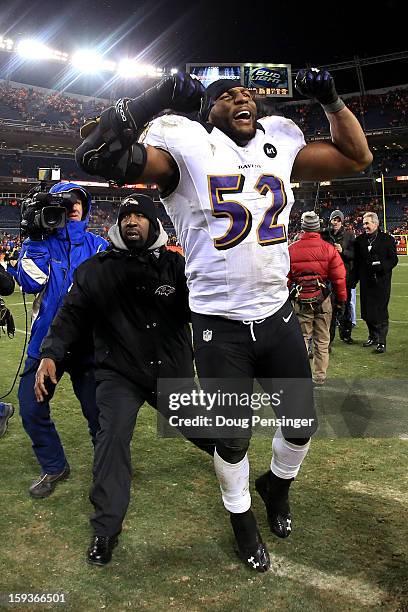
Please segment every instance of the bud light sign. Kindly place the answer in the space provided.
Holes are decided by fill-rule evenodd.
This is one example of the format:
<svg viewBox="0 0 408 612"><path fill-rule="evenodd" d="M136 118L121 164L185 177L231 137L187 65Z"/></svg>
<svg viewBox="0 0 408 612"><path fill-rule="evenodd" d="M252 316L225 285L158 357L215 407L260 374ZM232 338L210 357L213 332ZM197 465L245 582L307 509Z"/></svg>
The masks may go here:
<svg viewBox="0 0 408 612"><path fill-rule="evenodd" d="M256 94L260 96L288 97L292 95L291 78L290 65L276 65L266 64L262 65L246 64L244 67L244 86L256 90Z"/></svg>

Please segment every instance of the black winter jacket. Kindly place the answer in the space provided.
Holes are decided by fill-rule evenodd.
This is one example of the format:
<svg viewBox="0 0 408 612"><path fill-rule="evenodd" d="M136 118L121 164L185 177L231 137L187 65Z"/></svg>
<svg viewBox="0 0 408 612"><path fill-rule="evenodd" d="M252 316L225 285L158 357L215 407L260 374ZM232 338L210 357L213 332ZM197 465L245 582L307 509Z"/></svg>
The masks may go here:
<svg viewBox="0 0 408 612"><path fill-rule="evenodd" d="M383 321L388 320L388 305L391 292L392 270L398 263L395 240L391 235L379 230L374 238L364 233L358 236L355 242L355 268L353 274L354 283L360 282L360 301L362 318L367 321ZM376 261L381 264L373 266ZM371 237L371 247L369 251L370 241Z"/></svg>
<svg viewBox="0 0 408 612"><path fill-rule="evenodd" d="M51 326L42 346L41 357L49 357L57 362L64 359L72 346L78 343L89 328L93 331L97 380L106 380L111 372L118 372L150 393L155 393L157 378L194 378L191 336L189 325L188 292L184 272L184 257L161 246L138 255L125 249L113 247L89 259L78 267L74 276L74 282Z"/></svg>
<svg viewBox="0 0 408 612"><path fill-rule="evenodd" d="M341 227L338 232L335 233L331 228L323 231L321 235L324 240L334 245L338 244L342 247L342 251L340 254L346 269L346 279L347 285L350 285L352 281L351 276L355 254L355 236L350 232Z"/></svg>
<svg viewBox="0 0 408 612"><path fill-rule="evenodd" d="M15 282L12 276L5 270L0 263L0 296L7 296L12 294L14 290L15 286Z"/></svg>

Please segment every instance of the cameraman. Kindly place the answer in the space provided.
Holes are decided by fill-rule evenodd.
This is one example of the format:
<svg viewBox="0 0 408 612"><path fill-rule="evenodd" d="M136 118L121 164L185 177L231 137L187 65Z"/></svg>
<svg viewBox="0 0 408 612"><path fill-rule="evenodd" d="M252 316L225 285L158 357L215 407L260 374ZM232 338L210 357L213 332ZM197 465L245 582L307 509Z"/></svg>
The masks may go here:
<svg viewBox="0 0 408 612"><path fill-rule="evenodd" d="M14 292L15 282L12 276L6 271L0 262L0 296L10 296ZM14 415L14 408L11 403L0 402L0 438L3 437L7 430L8 424L8 420ZM0 327L4 323L6 326L10 314L3 301L0 297Z"/></svg>
<svg viewBox="0 0 408 612"><path fill-rule="evenodd" d="M40 345L73 281L74 271L82 262L106 248L108 242L101 237L86 231L91 208L91 195L76 183L61 182L54 185L49 192L56 194L72 192L78 197L67 209L67 223L64 227L48 232L42 240L38 228L27 223L26 228L29 238L24 241L17 266L16 277L24 292L36 295L33 305L32 325L25 366L21 378L18 394L21 416L24 428L31 439L34 452L41 467L41 474L29 489L30 495L37 498L48 497L53 491L58 481L68 477L70 470L56 427L50 417L49 401L52 396L52 389L45 401L38 402L34 392L35 376L40 360ZM89 340L81 338L81 350L73 350L74 358L70 357L58 366L57 376L59 380L65 371L69 372L74 392L80 403L93 440L98 429L98 414L95 398L95 382L92 357L92 341L90 335Z"/></svg>
<svg viewBox="0 0 408 612"><path fill-rule="evenodd" d="M345 306L344 314L333 306L333 311L330 329L330 346L335 338L336 327L337 321L339 325L339 335L341 340L347 344L353 344L352 335L351 289L355 239L354 234L344 229L344 215L342 211L338 210L334 210L330 216L328 228L322 232L322 238L333 245L339 254L344 264L346 271L346 277L347 299Z"/></svg>

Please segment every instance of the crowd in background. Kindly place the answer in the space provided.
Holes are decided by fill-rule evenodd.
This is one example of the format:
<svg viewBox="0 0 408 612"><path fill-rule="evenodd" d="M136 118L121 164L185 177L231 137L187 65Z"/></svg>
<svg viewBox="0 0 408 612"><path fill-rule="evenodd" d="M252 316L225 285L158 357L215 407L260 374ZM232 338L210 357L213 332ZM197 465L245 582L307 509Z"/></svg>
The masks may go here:
<svg viewBox="0 0 408 612"><path fill-rule="evenodd" d="M20 119L27 122L37 122L49 125L58 125L63 124L73 129L77 129L87 118L100 114L108 105L107 101L95 99L84 100L56 93L49 93L34 89L28 86L22 86L18 88L9 87L4 82L0 87L0 117L14 119ZM395 127L406 126L408 114L408 89L401 88L379 94L369 94L347 98L346 102L348 106L362 123L366 129L380 127ZM300 104L288 105L281 104L277 106L277 111L294 120L306 134L317 134L327 132L328 127L326 118L319 104Z"/></svg>
<svg viewBox="0 0 408 612"><path fill-rule="evenodd" d="M318 202L320 216L323 221L323 225L327 223L330 213L337 208L344 212L344 226L346 230L358 235L363 232L362 219L364 212L376 212L381 220L383 219L382 199L378 197L344 197L323 198ZM0 258L20 247L21 243L18 233L19 204L17 200L10 200L0 199L0 226L10 228L6 231L0 230ZM92 232L107 238L109 228L116 222L118 206L115 202L94 202L90 217L89 228ZM408 200L405 198L389 199L387 206L387 230L394 235L408 234ZM303 212L314 208L314 201L307 199L297 201L291 210L289 229L289 243L295 239L300 230L301 216ZM163 207L159 202L155 202L158 217L169 236L168 244L172 246L178 246L177 238L173 227ZM8 217L4 216L9 213Z"/></svg>
<svg viewBox="0 0 408 612"><path fill-rule="evenodd" d="M36 122L53 125L64 124L74 129L79 128L86 118L100 114L109 104L100 100L81 100L55 93L47 93L28 87L22 86L18 88L9 87L3 83L0 87L0 116L12 119L21 119L29 123ZM7 113L7 109L11 109L12 113Z"/></svg>
<svg viewBox="0 0 408 612"><path fill-rule="evenodd" d="M408 116L408 89L396 89L385 93L351 97L345 100L347 105L360 121L365 129L384 127L406 127ZM328 123L320 104L308 104L278 105L277 110L286 117L293 119L299 126L305 134L319 135L328 132Z"/></svg>
<svg viewBox="0 0 408 612"><path fill-rule="evenodd" d="M35 122L47 125L64 125L76 130L88 117L98 115L109 103L95 99L82 100L52 92L42 91L26 86L15 88L0 83L0 118L19 119L29 123ZM379 94L370 94L347 98L347 104L367 129L377 126L390 127L407 126L408 88L394 90ZM60 165L63 179L81 179L75 162L69 155L54 157L27 151L9 150L5 148L0 151L0 176L26 177L35 175L37 166ZM321 199L319 203L320 216L326 222L332 210L339 209L344 213L345 228L357 235L362 232L362 214L368 211L377 212L381 220L383 215L381 198L375 197L367 198L367 193L362 198L345 196ZM300 104L278 105L275 109L295 121L307 135L316 135L327 130L327 121L319 104ZM390 176L407 173L408 155L401 146L385 146L376 148L373 165L364 172ZM19 246L17 200L0 199L0 227L6 227L10 233L0 232L0 257ZM395 234L408 234L407 214L408 210L408 200L389 198L387 202L387 230ZM106 236L109 228L116 220L117 211L115 203L94 203L89 225L93 232ZM314 209L314 200L298 198L292 210L289 231L290 242L299 232L302 212ZM174 230L164 208L157 202L159 219L169 235L169 245L178 246Z"/></svg>

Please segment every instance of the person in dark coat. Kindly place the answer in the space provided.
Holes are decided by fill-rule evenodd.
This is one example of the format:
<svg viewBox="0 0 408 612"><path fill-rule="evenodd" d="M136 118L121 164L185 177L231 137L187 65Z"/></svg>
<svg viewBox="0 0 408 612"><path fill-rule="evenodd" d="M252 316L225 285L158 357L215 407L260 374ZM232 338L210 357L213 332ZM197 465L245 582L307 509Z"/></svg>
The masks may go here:
<svg viewBox="0 0 408 612"><path fill-rule="evenodd" d="M346 270L347 299L345 304L344 313L335 308L335 304L333 302L333 312L330 329L330 346L334 340L337 322L339 326L339 335L341 340L348 344L354 343L351 336L352 330L352 315L351 306L352 274L354 255L354 247L355 237L353 233L345 230L344 225L344 215L342 211L338 210L334 210L330 216L328 228L322 232L322 238L333 245L340 255ZM332 295L334 300L334 293Z"/></svg>
<svg viewBox="0 0 408 612"><path fill-rule="evenodd" d="M367 324L369 337L362 345L365 347L375 346L375 352L380 354L386 352L386 341L389 325L388 307L391 291L392 270L398 263L395 240L392 236L380 230L378 217L376 213L368 212L363 217L363 223L364 233L357 237L355 243L354 285L360 281L360 301L362 318Z"/></svg>
<svg viewBox="0 0 408 612"><path fill-rule="evenodd" d="M14 291L15 286L15 282L13 278L4 268L0 263L0 296L7 296L11 295Z"/></svg>
<svg viewBox="0 0 408 612"><path fill-rule="evenodd" d="M4 268L0 262L0 296L9 296L14 292L15 282L13 278ZM8 427L8 422L14 413L14 406L10 403L0 402L0 438L4 436ZM11 330L14 328L14 323L11 315L3 300L0 298L0 326L4 326ZM0 336L1 334L1 328L0 330Z"/></svg>
<svg viewBox="0 0 408 612"><path fill-rule="evenodd" d="M88 330L92 328L95 348L95 374L98 385L96 399L99 410L100 431L96 440L93 473L94 478L90 497L96 511L90 520L94 534L88 553L88 562L98 565L105 565L111 560L112 550L116 546L130 499L131 473L130 443L139 409L145 401L162 412L167 402L159 402L158 379L172 379L171 392L191 391L194 385L193 349L189 321L188 292L184 271L184 258L179 254L166 249L167 235L158 220L153 200L146 195L134 194L126 198L120 206L117 223L108 231L113 247L88 260L76 270L73 285L42 344L41 351L42 360L37 375L35 390L39 402L47 393L47 384L55 382L56 364L62 360L72 344ZM208 440L190 440L213 455L214 445Z"/></svg>

